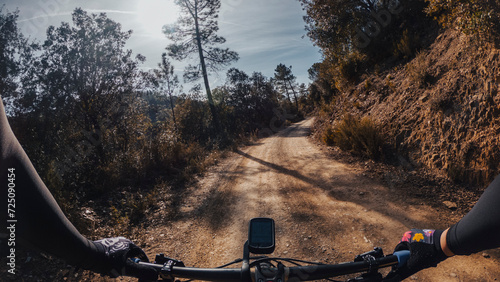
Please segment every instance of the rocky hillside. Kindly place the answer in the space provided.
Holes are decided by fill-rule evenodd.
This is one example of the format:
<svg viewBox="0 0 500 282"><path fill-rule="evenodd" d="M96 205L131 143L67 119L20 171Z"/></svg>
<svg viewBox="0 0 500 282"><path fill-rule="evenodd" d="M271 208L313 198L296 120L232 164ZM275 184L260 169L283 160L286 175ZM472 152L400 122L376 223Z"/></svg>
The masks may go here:
<svg viewBox="0 0 500 282"><path fill-rule="evenodd" d="M366 75L362 78L362 82L343 91L331 106L329 124L338 121L347 113L369 117L380 124L388 137L386 141L397 150L399 162L407 167L426 167L449 176L452 180L470 185L482 186L490 182L500 171L500 96L499 92L500 80L500 50L492 45L480 44L474 39L454 30L447 30L440 34L428 48L420 51L413 60L383 73Z"/></svg>

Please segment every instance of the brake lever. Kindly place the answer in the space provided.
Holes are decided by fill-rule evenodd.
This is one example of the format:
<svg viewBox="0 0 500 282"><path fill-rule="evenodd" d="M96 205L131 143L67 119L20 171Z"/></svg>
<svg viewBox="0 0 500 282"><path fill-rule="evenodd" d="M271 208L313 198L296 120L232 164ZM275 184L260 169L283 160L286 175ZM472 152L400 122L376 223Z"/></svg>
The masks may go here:
<svg viewBox="0 0 500 282"><path fill-rule="evenodd" d="M360 262L364 261L369 262L370 266L368 272L359 277L353 278L348 280L347 282L379 282L383 280L383 276L378 271L380 266L376 262L376 258L382 258L384 255L383 250L379 247L375 247L373 250L356 256L354 260L356 262Z"/></svg>
<svg viewBox="0 0 500 282"><path fill-rule="evenodd" d="M274 274L274 276L270 276L273 275L273 274L268 268L271 265L267 265L268 267L262 267L262 265L257 265L256 267L257 269L255 273L255 281L260 282L258 281L262 281L283 282L284 280L285 266L280 262L278 262L277 268L275 273Z"/></svg>
<svg viewBox="0 0 500 282"><path fill-rule="evenodd" d="M163 266L160 272L160 277L165 280L168 281L175 281L175 279L172 275L172 267L176 266L179 267L185 267L184 263L182 261L166 257L165 257L163 253L156 255L154 264L164 265Z"/></svg>
<svg viewBox="0 0 500 282"><path fill-rule="evenodd" d="M361 254L356 256L354 260L356 262L360 261L364 261L366 260L365 258L367 257L382 258L384 255L382 248L378 247L375 247L374 250Z"/></svg>

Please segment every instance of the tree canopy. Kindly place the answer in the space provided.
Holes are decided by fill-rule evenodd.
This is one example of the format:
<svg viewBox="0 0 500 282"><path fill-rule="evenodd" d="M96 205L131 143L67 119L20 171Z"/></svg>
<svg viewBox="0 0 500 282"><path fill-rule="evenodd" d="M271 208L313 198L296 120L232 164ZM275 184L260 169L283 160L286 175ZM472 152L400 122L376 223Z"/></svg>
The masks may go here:
<svg viewBox="0 0 500 282"><path fill-rule="evenodd" d="M388 0L382 1L374 0L300 0L307 14L304 18L308 35L315 44L322 49L324 55L333 58L344 57L354 52L359 51L373 55L372 49L367 49L367 45L380 46L376 41L389 42L388 49L392 49L392 43L399 38L405 29L416 30L421 27L425 4L423 0L407 1ZM384 50L374 50L380 52Z"/></svg>
<svg viewBox="0 0 500 282"><path fill-rule="evenodd" d="M22 76L26 71L25 66L29 65L28 61L32 60L33 51L37 49L37 45L33 43L29 43L27 39L21 34L17 25L17 22L19 11L4 13L3 7L0 7L0 95L10 100L17 99L17 81L22 80Z"/></svg>
<svg viewBox="0 0 500 282"><path fill-rule="evenodd" d="M63 23L58 27L50 26L47 31L47 38L42 47L43 53L36 65L38 69L38 80L40 87L38 97L45 100L46 107L53 107L60 106L74 99L79 102L81 110L90 110L105 111L109 104L104 103L100 105L96 104L96 98L123 94L132 92L137 85L138 65L145 60L140 54L134 60L131 50L125 50L125 44L133 31L121 31L121 25L108 18L104 13L90 15L78 7L72 14L73 26L67 23Z"/></svg>

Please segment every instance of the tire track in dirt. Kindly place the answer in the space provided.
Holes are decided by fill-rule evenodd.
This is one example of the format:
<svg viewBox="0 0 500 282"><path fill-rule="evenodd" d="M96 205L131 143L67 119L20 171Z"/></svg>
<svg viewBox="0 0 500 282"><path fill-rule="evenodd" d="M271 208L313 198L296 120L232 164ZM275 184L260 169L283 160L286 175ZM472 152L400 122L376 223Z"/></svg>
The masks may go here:
<svg viewBox="0 0 500 282"><path fill-rule="evenodd" d="M395 190L363 176L361 170L329 159L320 149L307 138L313 120L309 119L293 125L271 137L259 140L256 144L238 150L194 185L183 203L178 217L168 224L148 231L147 253L151 255L161 252L182 260L189 266L214 267L242 257L242 246L246 239L249 218L265 216L275 218L277 245L275 255L332 263L352 260L355 255L379 246L390 254L404 232L411 227L432 228L445 228L451 223L445 211L437 211L429 205L414 199L408 201ZM412 278L417 281L494 281L500 274L497 259L475 255L468 257L456 257L441 263L439 267L420 272Z"/></svg>

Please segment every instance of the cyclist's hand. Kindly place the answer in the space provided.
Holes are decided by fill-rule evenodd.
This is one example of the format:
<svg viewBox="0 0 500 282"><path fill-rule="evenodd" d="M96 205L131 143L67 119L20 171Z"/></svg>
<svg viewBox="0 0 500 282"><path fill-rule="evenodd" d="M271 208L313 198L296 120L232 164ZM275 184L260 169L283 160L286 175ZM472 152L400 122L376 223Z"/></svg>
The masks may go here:
<svg viewBox="0 0 500 282"><path fill-rule="evenodd" d="M147 256L143 250L131 241L123 237L117 237L113 238L108 238L99 240L94 242L99 251L104 254L104 262L97 266L96 272L115 278L123 275L132 276L148 280L152 280L156 281L157 277L157 273L153 268L142 266L132 261L131 258L138 258L142 261L149 262Z"/></svg>
<svg viewBox="0 0 500 282"><path fill-rule="evenodd" d="M432 267L436 267L438 263L446 259L447 257L442 250L440 244L440 238L443 231L437 230L428 230L412 229L411 231L407 231L403 236L399 244L396 246L395 251L408 250L410 251L410 257L405 266L397 269L393 269L386 278L398 280L402 280L426 268Z"/></svg>

